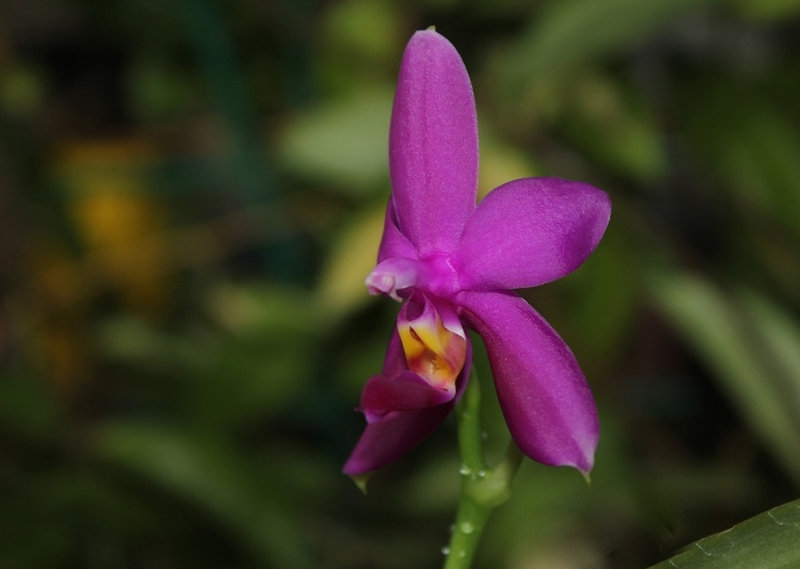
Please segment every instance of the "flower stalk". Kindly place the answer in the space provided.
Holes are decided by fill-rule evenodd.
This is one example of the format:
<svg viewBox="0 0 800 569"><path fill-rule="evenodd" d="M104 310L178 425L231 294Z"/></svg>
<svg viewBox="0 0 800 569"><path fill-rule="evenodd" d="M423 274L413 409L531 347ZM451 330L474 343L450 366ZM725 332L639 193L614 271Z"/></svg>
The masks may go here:
<svg viewBox="0 0 800 569"><path fill-rule="evenodd" d="M511 481L519 466L523 456L516 444L512 441L502 462L493 469L489 469L485 462L483 450L483 434L480 417L480 388L477 376L474 371L461 401L456 408L458 425L458 438L461 461L460 473L462 477L461 496L449 546L445 549L446 557L444 569L466 569L470 567L482 535L486 522L494 509L509 499L511 491Z"/></svg>

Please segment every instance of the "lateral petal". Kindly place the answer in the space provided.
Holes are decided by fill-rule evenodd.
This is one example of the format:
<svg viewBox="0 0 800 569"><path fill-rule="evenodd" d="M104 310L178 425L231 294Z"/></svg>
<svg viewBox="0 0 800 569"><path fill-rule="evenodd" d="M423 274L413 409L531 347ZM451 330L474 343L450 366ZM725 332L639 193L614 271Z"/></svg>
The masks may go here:
<svg viewBox="0 0 800 569"><path fill-rule="evenodd" d="M577 268L597 246L609 222L611 203L606 193L587 184L553 178L527 178L513 181L496 188L483 199L467 222L454 256L458 265L461 286L468 290L499 290L532 287L560 278Z"/></svg>
<svg viewBox="0 0 800 569"><path fill-rule="evenodd" d="M352 476L378 469L393 462L417 446L440 426L462 395L469 377L471 364L471 348L468 343L467 352L467 361L456 382L456 391L449 401L416 409L402 409L389 412L384 415L370 417L363 433L343 468L344 473ZM399 341L395 333L387 357L391 356L396 352ZM391 365L384 366L384 373L389 369L396 369L398 361L394 361ZM422 405L427 405L430 401L422 401ZM411 373L404 369L400 374ZM410 400L405 398L404 404Z"/></svg>
<svg viewBox="0 0 800 569"><path fill-rule="evenodd" d="M394 205L400 230L415 246L421 256L432 251L452 251L467 219L475 206L477 183L478 153L477 117L471 84L462 60L450 42L434 30L417 31L407 45L401 64L390 125L389 162Z"/></svg>
<svg viewBox="0 0 800 569"><path fill-rule="evenodd" d="M429 436L441 424L452 409L451 403L413 411L396 411L380 419L367 424L359 440L343 468L344 473L353 476L381 468L393 462L413 449Z"/></svg>
<svg viewBox="0 0 800 569"><path fill-rule="evenodd" d="M374 376L368 380L361 394L360 410L364 413L369 423L379 420L391 412L418 410L448 402L454 397L454 392L436 388L412 371L405 371L395 377L382 375Z"/></svg>
<svg viewBox="0 0 800 569"><path fill-rule="evenodd" d="M501 407L513 438L525 455L544 464L573 466L585 473L591 470L599 434L599 421L591 392L574 356L568 347L552 328L535 310L516 294L505 292L461 292L456 299L464 311L462 315L478 332L486 345Z"/></svg>

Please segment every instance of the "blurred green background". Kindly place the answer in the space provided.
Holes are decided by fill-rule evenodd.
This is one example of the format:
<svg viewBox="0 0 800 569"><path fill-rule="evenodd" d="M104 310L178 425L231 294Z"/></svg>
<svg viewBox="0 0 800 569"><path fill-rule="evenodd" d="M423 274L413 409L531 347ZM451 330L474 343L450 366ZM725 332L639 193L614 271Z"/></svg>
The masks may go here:
<svg viewBox="0 0 800 569"><path fill-rule="evenodd" d="M591 487L574 471L524 463L513 496L492 518L476 566L517 569L637 568L657 562L686 543L798 496L800 471L800 0L472 0L234 0L32 0L0 2L0 516L0 568L434 568L440 566L458 494L458 465L452 421L407 457L373 477L366 497L339 471L363 426L354 410L362 384L379 369L397 305L367 296L362 281L373 264L389 189L386 144L393 86L403 48L414 30L434 25L461 51L475 86L481 134L481 193L513 178L542 174L584 180L610 192L614 206L610 228L597 251L574 275L524 294L572 346L597 396L603 431ZM489 457L496 460L508 440L480 351Z"/></svg>

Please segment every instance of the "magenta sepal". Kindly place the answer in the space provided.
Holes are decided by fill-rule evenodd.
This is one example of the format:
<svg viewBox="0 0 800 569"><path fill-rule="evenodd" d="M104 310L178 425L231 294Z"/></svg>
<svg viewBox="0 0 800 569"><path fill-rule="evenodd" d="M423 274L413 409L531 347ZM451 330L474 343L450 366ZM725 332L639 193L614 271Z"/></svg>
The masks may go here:
<svg viewBox="0 0 800 569"><path fill-rule="evenodd" d="M446 394L446 399L441 401L445 394L432 387L407 369L399 337L395 330L389 343L383 373L370 379L362 394L360 409L367 419L367 426L343 468L344 473L353 476L375 470L391 463L417 446L439 427L461 397L468 381L471 364L471 347L467 340L467 362L457 379L455 393Z"/></svg>

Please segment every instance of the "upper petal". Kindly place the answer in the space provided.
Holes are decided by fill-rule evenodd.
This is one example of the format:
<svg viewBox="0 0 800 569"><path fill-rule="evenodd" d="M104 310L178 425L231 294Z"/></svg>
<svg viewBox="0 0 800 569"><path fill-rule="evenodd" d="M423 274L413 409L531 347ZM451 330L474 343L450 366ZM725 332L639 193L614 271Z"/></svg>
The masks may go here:
<svg viewBox="0 0 800 569"><path fill-rule="evenodd" d="M513 293L489 292L461 292L457 298L469 323L476 328L486 345L501 407L514 440L527 456L545 464L574 466L585 473L591 470L599 434L599 423L595 405L588 385L570 349L542 317L520 297Z"/></svg>
<svg viewBox="0 0 800 569"><path fill-rule="evenodd" d="M467 222L454 257L459 266L460 284L466 290L498 290L531 287L560 278L577 268L597 246L609 222L611 203L606 193L587 184L553 178L527 178L513 181L496 188L483 199Z"/></svg>
<svg viewBox="0 0 800 569"><path fill-rule="evenodd" d="M421 255L435 250L448 252L453 249L468 217L475 207L478 165L478 144L476 111L470 80L461 58L450 42L433 30L416 32L407 45L401 64L390 127L389 158L394 206L401 231L414 244Z"/></svg>

